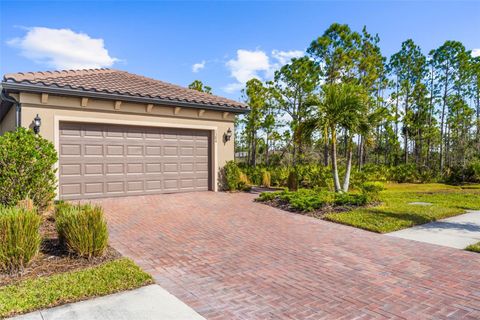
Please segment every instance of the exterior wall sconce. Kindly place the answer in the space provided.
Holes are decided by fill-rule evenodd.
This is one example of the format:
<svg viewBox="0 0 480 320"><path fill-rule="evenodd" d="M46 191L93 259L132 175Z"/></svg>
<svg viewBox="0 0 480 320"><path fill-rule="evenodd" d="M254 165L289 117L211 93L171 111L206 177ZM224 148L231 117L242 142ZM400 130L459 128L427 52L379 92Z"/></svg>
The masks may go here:
<svg viewBox="0 0 480 320"><path fill-rule="evenodd" d="M41 125L41 119L38 114L37 114L35 118L34 117L33 125L34 123L33 129L35 133L35 134L39 134Z"/></svg>
<svg viewBox="0 0 480 320"><path fill-rule="evenodd" d="M226 142L230 141L232 136L232 132L231 128L228 128L227 132L224 133L224 141Z"/></svg>

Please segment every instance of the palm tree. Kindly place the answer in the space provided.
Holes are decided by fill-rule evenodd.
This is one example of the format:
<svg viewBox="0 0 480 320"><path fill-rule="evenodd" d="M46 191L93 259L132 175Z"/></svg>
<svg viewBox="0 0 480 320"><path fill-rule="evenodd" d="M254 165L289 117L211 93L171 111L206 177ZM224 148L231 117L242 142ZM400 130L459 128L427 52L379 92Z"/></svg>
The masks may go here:
<svg viewBox="0 0 480 320"><path fill-rule="evenodd" d="M322 124L327 128L330 136L332 170L335 192L347 192L349 188L350 174L351 173L353 149L353 136L361 132L368 123L367 118L368 107L366 95L360 86L349 83L336 83L332 84L325 84L322 89L319 106L319 111ZM337 155L337 134L342 128L347 136L347 160L343 188L341 185L338 172Z"/></svg>

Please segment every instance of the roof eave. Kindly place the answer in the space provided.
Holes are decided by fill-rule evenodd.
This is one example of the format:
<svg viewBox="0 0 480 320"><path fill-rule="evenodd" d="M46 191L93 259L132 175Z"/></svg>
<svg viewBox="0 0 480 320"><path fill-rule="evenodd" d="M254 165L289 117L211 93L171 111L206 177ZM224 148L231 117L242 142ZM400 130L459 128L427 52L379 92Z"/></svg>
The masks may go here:
<svg viewBox="0 0 480 320"><path fill-rule="evenodd" d="M81 90L74 89L31 84L2 81L1 86L6 90L22 92L47 93L61 95L93 98L113 100L120 100L141 103L185 107L200 109L204 109L228 112L241 114L250 112L248 108L233 107L211 104L197 103L182 101L156 98L117 94L101 92Z"/></svg>

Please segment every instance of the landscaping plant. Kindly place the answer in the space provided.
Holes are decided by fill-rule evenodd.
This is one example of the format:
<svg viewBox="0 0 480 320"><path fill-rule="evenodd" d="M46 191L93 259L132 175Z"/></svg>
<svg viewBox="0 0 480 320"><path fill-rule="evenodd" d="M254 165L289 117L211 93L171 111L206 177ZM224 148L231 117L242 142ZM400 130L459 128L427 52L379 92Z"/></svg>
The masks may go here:
<svg viewBox="0 0 480 320"><path fill-rule="evenodd" d="M286 205L294 211L301 212L312 212L328 206L335 207L342 206L363 206L368 204L368 197L362 193L337 193L316 188L317 189L299 189L296 191L287 191L289 190L274 192L264 192L255 200L261 202L267 202L275 204Z"/></svg>
<svg viewBox="0 0 480 320"><path fill-rule="evenodd" d="M41 238L39 230L41 218L35 210L27 210L16 207L6 207L0 206L0 270L8 272L13 272L20 271L26 267L29 263L38 253L40 248Z"/></svg>
<svg viewBox="0 0 480 320"><path fill-rule="evenodd" d="M55 196L56 180L54 165L57 160L57 154L52 143L36 134L31 130L23 128L18 128L15 132L7 132L0 137L0 204L7 206L15 206L20 201L29 197L39 209L45 209Z"/></svg>
<svg viewBox="0 0 480 320"><path fill-rule="evenodd" d="M57 230L60 239L67 247L71 251L81 257L90 258L100 256L104 254L108 245L108 232L103 210L100 206L95 206L88 204L80 204L74 205L62 203L57 208L55 217Z"/></svg>
<svg viewBox="0 0 480 320"><path fill-rule="evenodd" d="M360 187L362 194L365 198L367 202L379 202L380 200L380 196L379 196L381 191L385 190L383 183L379 182L364 182Z"/></svg>
<svg viewBox="0 0 480 320"><path fill-rule="evenodd" d="M271 185L271 175L269 171L265 170L264 170L262 174L262 185L265 187L269 188Z"/></svg>
<svg viewBox="0 0 480 320"><path fill-rule="evenodd" d="M243 172L241 170L235 162L236 161L230 161L225 164L223 169L224 173L224 181L225 189L230 191L247 190L249 189L249 180L247 175Z"/></svg>

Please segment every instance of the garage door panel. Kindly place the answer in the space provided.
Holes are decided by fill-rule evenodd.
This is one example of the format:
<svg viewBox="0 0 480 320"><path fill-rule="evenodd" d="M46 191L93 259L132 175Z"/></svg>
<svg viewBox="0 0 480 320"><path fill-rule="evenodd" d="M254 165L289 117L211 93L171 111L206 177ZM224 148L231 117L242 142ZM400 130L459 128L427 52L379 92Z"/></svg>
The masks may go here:
<svg viewBox="0 0 480 320"><path fill-rule="evenodd" d="M69 163L65 163L59 166L59 171L61 175L66 176L80 176L82 172L82 165L78 163L74 163L70 164Z"/></svg>
<svg viewBox="0 0 480 320"><path fill-rule="evenodd" d="M62 144L60 148L60 156L80 156L81 154L82 146L79 144Z"/></svg>
<svg viewBox="0 0 480 320"><path fill-rule="evenodd" d="M210 185L209 160L210 133L206 131L147 127L135 127L103 124L65 123L60 123L59 152L60 156L59 171L60 179L59 183L60 197L64 199L74 199L117 196L149 193L178 192L201 190L208 190Z"/></svg>
<svg viewBox="0 0 480 320"><path fill-rule="evenodd" d="M84 155L87 156L103 156L104 152L104 148L103 144L93 144L89 143L84 145Z"/></svg>
<svg viewBox="0 0 480 320"><path fill-rule="evenodd" d="M119 174L123 175L125 172L125 164L123 163L107 163L106 166L106 175L119 175Z"/></svg>
<svg viewBox="0 0 480 320"><path fill-rule="evenodd" d="M161 179L157 179L155 180L148 180L145 185L146 191L160 191L160 193L163 189L163 183Z"/></svg>
<svg viewBox="0 0 480 320"><path fill-rule="evenodd" d="M124 145L118 145L108 144L110 145L106 145L106 152L105 156L122 156L123 158L124 154Z"/></svg>
<svg viewBox="0 0 480 320"><path fill-rule="evenodd" d="M109 194L121 194L125 193L125 182L123 181L110 181L106 182L106 193Z"/></svg>
<svg viewBox="0 0 480 320"><path fill-rule="evenodd" d="M145 155L148 156L158 156L162 155L162 147L160 146L146 146L145 149Z"/></svg>
<svg viewBox="0 0 480 320"><path fill-rule="evenodd" d="M69 126L71 127L66 127L61 129L60 132L60 136L65 138L72 137L77 138L81 137L81 127L79 126Z"/></svg>
<svg viewBox="0 0 480 320"><path fill-rule="evenodd" d="M88 182L84 183L84 189L85 187L84 193L87 195L100 195L104 194L104 183L102 182Z"/></svg>
<svg viewBox="0 0 480 320"><path fill-rule="evenodd" d="M105 173L104 168L104 164L102 163L87 163L85 164L84 165L84 174L85 176L94 175L99 175L103 176Z"/></svg>
<svg viewBox="0 0 480 320"><path fill-rule="evenodd" d="M142 145L127 145L126 150L127 151L126 154L128 156L143 156L144 154L144 146Z"/></svg>
<svg viewBox="0 0 480 320"><path fill-rule="evenodd" d="M66 183L60 184L59 190L61 195L66 198L76 198L82 196L82 192L81 188L82 184L77 182L78 183Z"/></svg>
<svg viewBox="0 0 480 320"><path fill-rule="evenodd" d="M88 126L90 127L85 127L83 131L83 136L86 138L97 138L102 137L104 136L104 132L101 126Z"/></svg>

